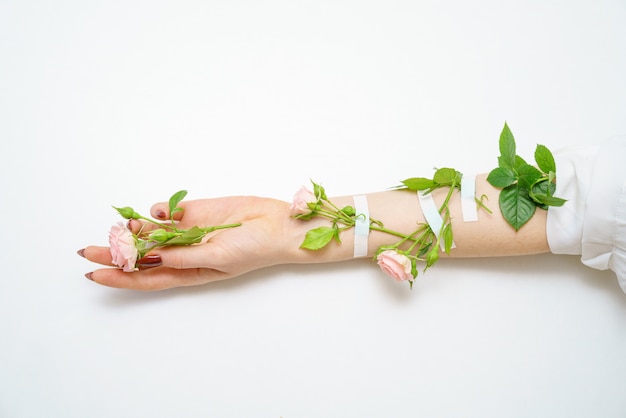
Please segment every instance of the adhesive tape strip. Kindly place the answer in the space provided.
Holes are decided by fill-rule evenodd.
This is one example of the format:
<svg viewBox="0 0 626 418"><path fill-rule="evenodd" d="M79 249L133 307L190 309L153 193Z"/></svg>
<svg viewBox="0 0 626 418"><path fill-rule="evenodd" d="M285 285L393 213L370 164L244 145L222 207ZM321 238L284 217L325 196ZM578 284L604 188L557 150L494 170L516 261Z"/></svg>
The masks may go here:
<svg viewBox="0 0 626 418"><path fill-rule="evenodd" d="M418 197L421 207L423 213L426 221L437 238L438 236L439 238L441 230L443 226L443 221L440 215L431 193L425 194L421 191L417 192ZM439 241L441 249L445 251L445 244L443 239ZM453 242L451 248L455 248L455 244Z"/></svg>
<svg viewBox="0 0 626 418"><path fill-rule="evenodd" d="M471 222L478 221L478 215L477 206L475 198L476 182L476 176L463 174L461 181L461 203L463 220L466 222Z"/></svg>
<svg viewBox="0 0 626 418"><path fill-rule="evenodd" d="M354 257L360 257L368 255L368 238L370 230L370 222L368 204L366 196L362 195L353 196L356 215L354 231Z"/></svg>

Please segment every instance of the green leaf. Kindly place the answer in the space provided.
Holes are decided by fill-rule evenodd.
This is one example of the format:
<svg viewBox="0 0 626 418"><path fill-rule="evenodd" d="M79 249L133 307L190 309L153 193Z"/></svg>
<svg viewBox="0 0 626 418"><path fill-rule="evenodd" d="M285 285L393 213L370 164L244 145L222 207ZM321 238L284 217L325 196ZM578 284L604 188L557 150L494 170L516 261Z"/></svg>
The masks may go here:
<svg viewBox="0 0 626 418"><path fill-rule="evenodd" d="M515 142L514 137L508 126L506 122L500 135L499 146L501 157L500 162L500 166L510 167L511 168L515 167L516 163L516 146Z"/></svg>
<svg viewBox="0 0 626 418"><path fill-rule="evenodd" d="M402 182L407 188L413 191L417 191L426 190L430 188L435 186L435 182L433 180L425 178L410 178L403 181Z"/></svg>
<svg viewBox="0 0 626 418"><path fill-rule="evenodd" d="M348 205L348 206L343 207L341 210L341 212L348 216L352 216L356 215L356 211L355 210L353 207Z"/></svg>
<svg viewBox="0 0 626 418"><path fill-rule="evenodd" d="M535 183L530 190L529 195L542 209L548 209L548 206L561 206L568 200L552 196L557 186L554 183L544 178Z"/></svg>
<svg viewBox="0 0 626 418"><path fill-rule="evenodd" d="M518 175L518 182L520 187L530 190L531 186L536 182L542 177L542 173L538 169L533 166L526 164L520 166L517 171Z"/></svg>
<svg viewBox="0 0 626 418"><path fill-rule="evenodd" d="M322 226L308 231L303 242L300 247L300 248L312 250L318 250L326 246L334 237L339 236L336 228Z"/></svg>
<svg viewBox="0 0 626 418"><path fill-rule="evenodd" d="M556 186L553 182L548 179L544 177L535 182L532 186L530 190L530 195L539 195L552 196L556 188Z"/></svg>
<svg viewBox="0 0 626 418"><path fill-rule="evenodd" d="M180 209L177 210L178 204L185 198L187 194L187 190L181 190L172 195L169 200L169 206L170 216L174 213L180 211Z"/></svg>
<svg viewBox="0 0 626 418"><path fill-rule="evenodd" d="M516 170L523 166L528 165L527 163L521 156L517 155L516 154L515 160L515 164L513 168Z"/></svg>
<svg viewBox="0 0 626 418"><path fill-rule="evenodd" d="M166 245L188 245L198 243L200 243L202 239L206 234L206 232L196 226L195 226L185 231L180 235L165 242Z"/></svg>
<svg viewBox="0 0 626 418"><path fill-rule="evenodd" d="M460 177L455 169L449 168L441 168L437 169L433 177L433 181L440 186L451 186L460 183Z"/></svg>
<svg viewBox="0 0 626 418"><path fill-rule="evenodd" d="M566 200L552 196L555 189L556 167L553 155L548 148L542 145L537 145L535 152L535 159L538 169L533 165L528 164L525 160L516 154L516 147L514 138L506 122L500 136L499 146L501 154L498 158L498 168L491 171L487 179L489 183L496 187L504 187L500 194L500 209L507 222L513 226L515 230L519 230L533 215L537 208L546 209L550 206L562 206Z"/></svg>
<svg viewBox="0 0 626 418"><path fill-rule="evenodd" d="M526 191L517 184L508 187L502 190L499 197L499 203L500 209L506 221L517 231L532 217L535 212L536 208L535 202L529 197Z"/></svg>
<svg viewBox="0 0 626 418"><path fill-rule="evenodd" d="M539 168L545 173L556 172L556 166L554 158L550 150L546 147L542 145L537 145L535 152L535 160Z"/></svg>
<svg viewBox="0 0 626 418"><path fill-rule="evenodd" d="M511 168L505 167L498 167L490 172L487 178L488 182L495 187L502 188L506 187L511 185L517 181L517 177L515 172Z"/></svg>
<svg viewBox="0 0 626 418"><path fill-rule="evenodd" d="M557 207L564 206L562 205L568 201L565 199L560 198L552 196L542 195L531 195L532 199L539 203L539 204L547 206L553 206Z"/></svg>
<svg viewBox="0 0 626 418"><path fill-rule="evenodd" d="M303 220L307 221L318 215L314 212L307 212L309 213L302 214L298 214L293 217L296 219Z"/></svg>
<svg viewBox="0 0 626 418"><path fill-rule="evenodd" d="M427 242L422 242L420 247L417 253L417 257L422 257L426 254L427 254L433 244L431 240L430 242L426 243ZM433 234L432 234L433 236L435 235Z"/></svg>
<svg viewBox="0 0 626 418"><path fill-rule="evenodd" d="M325 189L320 185L314 182L312 182L314 190L314 194L317 200L328 200L326 194Z"/></svg>
<svg viewBox="0 0 626 418"><path fill-rule="evenodd" d="M504 157L500 156L498 158L498 167L507 168L513 169L514 167L505 160Z"/></svg>

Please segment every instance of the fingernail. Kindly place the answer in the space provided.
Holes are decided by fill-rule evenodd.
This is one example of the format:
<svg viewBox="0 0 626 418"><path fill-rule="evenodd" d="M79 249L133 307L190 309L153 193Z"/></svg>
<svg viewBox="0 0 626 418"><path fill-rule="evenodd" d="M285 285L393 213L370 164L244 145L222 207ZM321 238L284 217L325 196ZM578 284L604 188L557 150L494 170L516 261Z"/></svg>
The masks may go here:
<svg viewBox="0 0 626 418"><path fill-rule="evenodd" d="M157 218L161 219L165 219L166 217L166 215L164 211L162 210L157 210L155 214Z"/></svg>
<svg viewBox="0 0 626 418"><path fill-rule="evenodd" d="M79 250L78 249L77 254L80 256L84 258L85 256L84 254L85 250L84 248Z"/></svg>
<svg viewBox="0 0 626 418"><path fill-rule="evenodd" d="M136 264L141 267L156 267L161 265L162 263L161 257L158 255L148 255L136 261Z"/></svg>
<svg viewBox="0 0 626 418"><path fill-rule="evenodd" d="M93 276L93 272L88 272L90 273L86 273L85 276L88 279L92 281L94 281Z"/></svg>

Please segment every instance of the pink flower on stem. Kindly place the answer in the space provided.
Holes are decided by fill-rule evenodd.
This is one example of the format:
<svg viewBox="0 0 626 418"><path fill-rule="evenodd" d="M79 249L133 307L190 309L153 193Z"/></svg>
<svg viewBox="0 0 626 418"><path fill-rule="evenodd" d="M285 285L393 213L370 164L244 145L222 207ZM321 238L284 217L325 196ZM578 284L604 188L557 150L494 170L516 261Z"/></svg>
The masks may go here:
<svg viewBox="0 0 626 418"><path fill-rule="evenodd" d="M123 268L123 271L128 272L134 271L138 255L138 251L135 242L135 238L132 232L121 222L112 226L109 235L110 250L113 264Z"/></svg>
<svg viewBox="0 0 626 418"><path fill-rule="evenodd" d="M383 272L398 281L413 280L411 260L405 255L393 250L386 250L377 255L377 262Z"/></svg>
<svg viewBox="0 0 626 418"><path fill-rule="evenodd" d="M303 186L294 196L293 201L290 207L293 214L296 215L306 214L311 212L309 205L309 203L316 203L317 200L314 194Z"/></svg>

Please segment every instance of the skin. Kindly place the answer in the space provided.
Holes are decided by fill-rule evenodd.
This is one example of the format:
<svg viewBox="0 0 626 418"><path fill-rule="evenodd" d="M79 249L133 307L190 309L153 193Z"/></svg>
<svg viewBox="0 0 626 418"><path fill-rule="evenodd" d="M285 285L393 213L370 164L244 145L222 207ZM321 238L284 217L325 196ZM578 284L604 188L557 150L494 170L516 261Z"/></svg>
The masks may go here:
<svg viewBox="0 0 626 418"><path fill-rule="evenodd" d="M320 251L303 250L299 248L307 231L321 225L329 225L329 221L317 217L309 221L296 220L291 216L290 203L270 198L244 196L184 201L179 205L184 211L174 214L180 228L228 224L242 222L241 227L215 231L207 243L182 247L164 247L153 250L149 255L160 257L160 265L128 273L111 265L111 255L108 247L89 246L78 252L92 262L105 266L85 275L90 279L105 286L141 290L157 290L183 286L199 285L235 277L257 269L282 264L336 262L353 258L353 234L350 230L341 234L342 244L332 243ZM454 193L449 205L452 215L452 225L456 247L449 256L442 253L442 257L490 257L535 254L549 251L546 234L546 211L538 210L533 218L517 232L506 223L497 206L499 191L486 182L486 175L479 175L476 184L476 196L486 196L485 203L493 213L478 209L478 222L464 222L462 218L459 192ZM408 234L416 230L416 224L424 221L416 194L408 191L385 191L367 195L370 217L383 222L386 228ZM379 246L396 242L397 238L381 232L371 231L369 238L369 257L371 258ZM169 219L168 202L160 202L151 207L151 214L155 219L164 220ZM351 195L329 199L339 207L354 204ZM444 200L447 190L437 190L432 194L438 205ZM141 228L152 228L147 224L134 220L129 225L135 233Z"/></svg>

